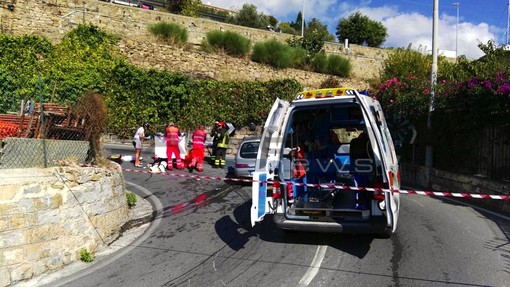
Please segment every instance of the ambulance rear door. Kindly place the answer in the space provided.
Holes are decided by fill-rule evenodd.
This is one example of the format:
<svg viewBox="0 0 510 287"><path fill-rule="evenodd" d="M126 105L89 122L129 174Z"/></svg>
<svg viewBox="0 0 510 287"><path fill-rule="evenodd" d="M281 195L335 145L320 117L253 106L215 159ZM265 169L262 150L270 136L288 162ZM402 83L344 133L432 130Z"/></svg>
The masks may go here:
<svg viewBox="0 0 510 287"><path fill-rule="evenodd" d="M268 194L268 182L274 179L275 173L279 167L280 161L280 156L282 149L282 141L283 139L282 132L284 121L289 111L290 103L286 101L277 98L272 107L265 123L259 147L255 169L253 174L252 193L251 222L253 226L264 218L265 214L274 213L275 210L271 210L270 206L273 199L271 194Z"/></svg>
<svg viewBox="0 0 510 287"><path fill-rule="evenodd" d="M396 190L400 188L399 183L399 168L392 139L387 126L381 106L378 102L367 96L360 95L359 98L363 108L366 123L372 132L369 132L370 141L373 143L377 143L377 149L374 144L374 153L376 153L381 161L383 169L383 177L389 186L390 190ZM399 204L400 206L399 194L388 191L385 194L385 201L387 220L387 226L391 228L393 232L396 230L399 212Z"/></svg>

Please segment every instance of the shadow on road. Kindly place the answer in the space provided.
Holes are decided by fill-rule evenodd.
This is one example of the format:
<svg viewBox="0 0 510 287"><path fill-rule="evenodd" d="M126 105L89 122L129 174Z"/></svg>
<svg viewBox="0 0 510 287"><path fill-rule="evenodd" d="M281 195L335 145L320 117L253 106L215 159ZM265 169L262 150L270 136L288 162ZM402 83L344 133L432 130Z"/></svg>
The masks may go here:
<svg viewBox="0 0 510 287"><path fill-rule="evenodd" d="M227 244L232 250L237 251L243 248L251 238L259 238L267 242L313 245L326 245L360 258L364 258L370 249L371 243L375 237L370 235L359 235L324 233L301 232L286 232L276 227L271 217L269 217L252 228L250 221L250 213L251 201L247 201L235 209L233 213L234 219L227 215L219 219L215 224L215 229L219 238Z"/></svg>

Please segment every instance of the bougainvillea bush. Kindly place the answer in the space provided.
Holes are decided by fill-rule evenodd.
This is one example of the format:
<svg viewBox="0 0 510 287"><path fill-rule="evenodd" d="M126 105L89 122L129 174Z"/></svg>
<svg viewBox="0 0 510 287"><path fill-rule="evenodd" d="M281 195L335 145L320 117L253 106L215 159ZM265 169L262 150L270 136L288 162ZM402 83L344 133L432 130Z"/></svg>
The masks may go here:
<svg viewBox="0 0 510 287"><path fill-rule="evenodd" d="M416 146L404 145L400 150L403 161L409 161L418 158L422 160L425 153L423 149L426 145L432 145L434 149L434 166L459 172L468 172L479 173L478 165L486 156L479 156L483 152L487 153L487 147L480 147L481 143L480 139L488 129L498 130L492 133L499 135L493 141L503 142L507 141L510 122L510 71L497 71L493 75L473 76L463 81L449 81L445 79L441 79L437 82L432 103L432 97L430 80L410 74L399 78L395 77L380 84L376 87L374 96L381 102L386 115L390 115L389 123L395 119L406 119L418 134ZM429 115L431 120L431 130L427 126ZM494 169L501 170L502 166L493 166ZM489 175L494 174L490 171L483 172ZM493 144L489 142L484 145ZM424 162L415 162L421 164Z"/></svg>

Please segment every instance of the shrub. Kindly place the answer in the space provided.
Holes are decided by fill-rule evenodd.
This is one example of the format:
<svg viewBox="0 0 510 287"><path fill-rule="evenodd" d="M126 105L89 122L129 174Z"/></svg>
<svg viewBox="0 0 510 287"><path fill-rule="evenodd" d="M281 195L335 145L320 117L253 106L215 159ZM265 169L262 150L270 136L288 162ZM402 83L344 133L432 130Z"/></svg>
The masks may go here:
<svg viewBox="0 0 510 287"><path fill-rule="evenodd" d="M254 45L252 57L251 59L256 62L270 65L275 68L280 69L291 67L293 64L292 53L289 46L278 41L273 39L266 41L257 43Z"/></svg>
<svg viewBox="0 0 510 287"><path fill-rule="evenodd" d="M171 44L182 44L188 41L188 33L186 29L177 24L173 23L162 22L158 22L149 26L149 32L164 41Z"/></svg>
<svg viewBox="0 0 510 287"><path fill-rule="evenodd" d="M136 206L137 200L137 198L135 194L131 192L127 192L126 195L128 207L131 208L135 206Z"/></svg>
<svg viewBox="0 0 510 287"><path fill-rule="evenodd" d="M210 48L215 51L222 50L229 55L237 57L241 57L247 55L250 50L250 40L247 38L242 36L237 33L229 31L224 31L215 30L207 33L206 38L207 41L203 44L206 49Z"/></svg>
<svg viewBox="0 0 510 287"><path fill-rule="evenodd" d="M331 76L329 77L321 83L320 87L321 89L326 88L330 88L339 87L340 85L339 80Z"/></svg>
<svg viewBox="0 0 510 287"><path fill-rule="evenodd" d="M297 68L303 65L303 63L305 63L307 56L308 53L306 49L299 47L290 47L290 52L292 60L292 67Z"/></svg>
<svg viewBox="0 0 510 287"><path fill-rule="evenodd" d="M95 260L95 256L88 251L87 249L83 248L80 251L80 260L87 263L91 262Z"/></svg>
<svg viewBox="0 0 510 287"><path fill-rule="evenodd" d="M328 72L328 66L327 55L324 53L317 53L313 58L311 62L312 67L315 72L324 74Z"/></svg>
<svg viewBox="0 0 510 287"><path fill-rule="evenodd" d="M349 77L351 72L352 66L349 60L342 57L338 55L329 55L327 59L327 67L328 73L334 75L344 77Z"/></svg>

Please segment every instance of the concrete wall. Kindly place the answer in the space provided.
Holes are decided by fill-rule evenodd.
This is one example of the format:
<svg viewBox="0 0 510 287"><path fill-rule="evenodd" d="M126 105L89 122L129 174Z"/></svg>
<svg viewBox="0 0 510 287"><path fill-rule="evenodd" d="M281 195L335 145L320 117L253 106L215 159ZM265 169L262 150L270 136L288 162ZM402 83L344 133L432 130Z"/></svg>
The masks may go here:
<svg viewBox="0 0 510 287"><path fill-rule="evenodd" d="M118 170L88 167L57 167L45 169L0 169L0 286L8 286L41 274L49 270L56 270L80 258L80 249L85 248L92 253L112 242L119 234L120 228L128 219L128 210L122 171Z"/></svg>
<svg viewBox="0 0 510 287"><path fill-rule="evenodd" d="M147 68L165 69L184 72L204 74L218 80L263 80L285 78L295 78L308 87L316 87L329 76L304 71L291 69L275 70L269 67L253 63L247 59L240 59L219 55L206 54L193 49L182 49L158 43L147 31L148 25L162 21L176 23L188 29L189 42L194 45L199 45L209 30L227 30L236 32L248 38L254 43L274 38L281 41L288 39L291 35L227 24L204 19L187 17L159 11L153 11L93 0L16 0L15 10L11 12L7 9L0 9L0 32L12 34L30 34L44 36L55 42L80 23L91 23L122 37L120 51L129 58L132 63ZM342 55L350 59L353 66L352 79L340 79L342 84L361 89L369 87L365 80L377 76L388 54L388 50L371 48L353 45L347 50L340 43L327 43L326 48L327 53ZM6 8L8 0L0 2Z"/></svg>
<svg viewBox="0 0 510 287"><path fill-rule="evenodd" d="M510 195L510 183L489 180L481 177L458 174L441 170L428 168L409 164L401 164L401 177L403 185L407 185L413 188L427 188L427 190L432 190L448 192L481 194L500 195ZM510 215L510 200L469 199L460 199L478 206L504 214Z"/></svg>

